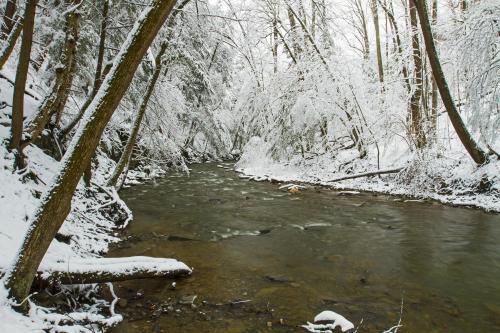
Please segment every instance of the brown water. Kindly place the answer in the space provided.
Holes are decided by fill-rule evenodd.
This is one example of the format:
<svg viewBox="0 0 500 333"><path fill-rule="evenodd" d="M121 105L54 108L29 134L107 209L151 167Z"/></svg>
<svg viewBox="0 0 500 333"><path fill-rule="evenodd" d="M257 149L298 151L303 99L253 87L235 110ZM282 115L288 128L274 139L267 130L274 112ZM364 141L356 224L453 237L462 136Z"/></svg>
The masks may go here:
<svg viewBox="0 0 500 333"><path fill-rule="evenodd" d="M178 281L174 289L170 280L148 280L127 282L114 286L118 296L127 300L118 309L126 319L112 332L303 332L298 326L312 320L318 312L328 309L341 313L356 324L363 322L358 332L381 332L397 324L403 299L402 327L398 332L500 332L500 216L470 209L455 208L431 203L403 202L393 197L368 195L344 196L326 189L310 189L293 194L278 190L278 184L252 182L240 178L235 173L212 164L194 165L191 175L173 174L152 184L143 185L124 190L121 195L134 212L135 219L126 232L131 237L111 252L110 256L144 255L176 258L195 268L192 277ZM197 296L193 306L186 304L186 296Z"/></svg>

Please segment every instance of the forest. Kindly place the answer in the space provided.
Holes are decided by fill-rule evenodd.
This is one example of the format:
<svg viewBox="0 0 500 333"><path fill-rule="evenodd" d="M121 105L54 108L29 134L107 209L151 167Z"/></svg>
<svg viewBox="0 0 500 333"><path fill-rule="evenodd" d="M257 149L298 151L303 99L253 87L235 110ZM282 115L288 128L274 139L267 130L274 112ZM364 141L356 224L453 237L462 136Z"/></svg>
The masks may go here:
<svg viewBox="0 0 500 333"><path fill-rule="evenodd" d="M496 278L500 272L500 5L496 0L0 0L0 254L0 332L283 332L493 332L500 329L500 290Z"/></svg>

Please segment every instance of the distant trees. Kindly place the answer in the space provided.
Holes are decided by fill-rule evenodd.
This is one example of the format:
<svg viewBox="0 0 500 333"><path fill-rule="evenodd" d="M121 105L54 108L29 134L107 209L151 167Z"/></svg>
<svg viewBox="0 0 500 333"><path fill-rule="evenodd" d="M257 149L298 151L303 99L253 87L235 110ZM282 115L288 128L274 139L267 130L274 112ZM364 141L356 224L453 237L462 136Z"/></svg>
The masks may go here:
<svg viewBox="0 0 500 333"><path fill-rule="evenodd" d="M255 14L252 20L240 13L238 24L234 23L235 29L244 24L246 31L240 37L242 60L251 63L251 75L260 78L255 86L242 75L241 86L242 94L236 97L235 112L240 115L234 136L234 146L241 149L252 136L260 136L270 145L269 154L278 160L296 155L305 157L330 151L334 160L342 151L356 148L361 159L375 155L380 164L381 143L387 146L401 139L418 159L432 158L449 143L456 134L447 130L447 119L441 116L440 107L448 108L450 100L463 109L449 112L450 122L474 161L482 165L486 160L481 155L480 142L484 147L486 135L492 141L493 125L483 120L491 116L497 124L499 117L493 114L495 91L487 92L486 81L492 86L496 58L487 49L496 43L491 40L477 49L485 61L482 66L470 58L470 65L454 68L457 72L450 76L448 92L458 95L453 99L439 98L440 91L435 74L436 61L425 56L429 51L429 39L420 27L421 20L416 0L395 1L385 0L350 0L339 4L329 1L311 0L309 9L304 0L259 0L254 7L241 7ZM460 20L448 19L445 12L438 28L448 32L439 35L439 44L444 48L453 48L447 36L459 25L465 25L457 41L467 40L475 45L481 44L478 33L496 24L491 22L480 25L476 17L474 28L468 26L475 8L485 7L483 17L493 17L496 12L492 1L461 4L458 8L432 0L432 25L438 25L438 5L453 15L460 16ZM259 48L260 56L253 55L244 47L264 43L266 48ZM252 34L257 35L265 28L266 37L256 41L249 38ZM481 74L479 67L485 68L488 63L491 69ZM481 90L481 94L470 94L472 88ZM472 102L476 102L475 111L467 107ZM339 168L348 167L351 162L341 163ZM466 48L472 55L475 48ZM465 35L478 35L472 39ZM245 25L246 20L253 24ZM474 67L473 71L464 69Z"/></svg>

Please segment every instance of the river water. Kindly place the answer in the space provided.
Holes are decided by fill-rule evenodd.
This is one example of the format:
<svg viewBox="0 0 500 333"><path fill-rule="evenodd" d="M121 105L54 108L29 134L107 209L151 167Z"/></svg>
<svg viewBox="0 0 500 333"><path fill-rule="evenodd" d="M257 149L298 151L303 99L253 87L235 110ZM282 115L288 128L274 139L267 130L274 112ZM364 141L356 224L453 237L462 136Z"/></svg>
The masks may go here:
<svg viewBox="0 0 500 333"><path fill-rule="evenodd" d="M348 195L322 188L309 188L294 194L279 189L279 184L247 181L229 169L233 165L226 163L222 165L212 164L194 165L190 174L172 174L154 183L136 186L122 191L121 196L134 212L135 219L126 232L127 239L110 252L110 256L141 255L176 258L195 268L193 275L172 285L172 281L160 280L129 281L115 285L115 291L123 300L119 302L118 312L123 313L126 320L111 331L123 333L132 332L304 332L300 327L322 310L332 310L342 314L357 326L361 323L358 332L381 332L397 324L400 319L403 326L398 332L500 332L500 216L471 209L455 208L432 203L406 202L394 197L364 194Z"/></svg>

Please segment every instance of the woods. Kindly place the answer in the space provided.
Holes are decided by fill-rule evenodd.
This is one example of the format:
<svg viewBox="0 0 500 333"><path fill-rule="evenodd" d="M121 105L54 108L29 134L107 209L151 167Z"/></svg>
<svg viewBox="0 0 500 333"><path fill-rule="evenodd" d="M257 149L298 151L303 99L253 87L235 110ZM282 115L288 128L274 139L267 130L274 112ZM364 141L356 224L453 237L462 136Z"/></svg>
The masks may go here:
<svg viewBox="0 0 500 333"><path fill-rule="evenodd" d="M186 277L192 272L185 264L178 270L150 268L158 257L128 262L118 274L97 257L107 252L109 244L116 241L114 232L132 221L132 213L118 193L122 188L178 171L189 174L191 163L234 161L236 170L259 179L313 183L340 189L363 190L470 205L493 211L498 209L500 132L499 4L492 0L478 2L409 0L291 0L221 1L161 0L144 1L0 0L0 137L2 142L1 205L10 212L0 228L8 254L0 266L6 307L27 312L32 304L30 297L36 288L49 288L48 276L59 285L101 283L153 277ZM97 270L48 269L72 257L96 263Z"/></svg>

